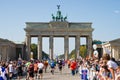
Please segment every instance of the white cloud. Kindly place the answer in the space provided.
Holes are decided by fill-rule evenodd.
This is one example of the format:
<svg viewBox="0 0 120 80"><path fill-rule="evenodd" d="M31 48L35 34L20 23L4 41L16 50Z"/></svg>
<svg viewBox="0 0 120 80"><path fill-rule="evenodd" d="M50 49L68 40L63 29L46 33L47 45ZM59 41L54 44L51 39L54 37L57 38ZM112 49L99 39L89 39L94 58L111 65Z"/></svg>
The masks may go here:
<svg viewBox="0 0 120 80"><path fill-rule="evenodd" d="M119 10L115 10L114 13L119 14L120 12Z"/></svg>

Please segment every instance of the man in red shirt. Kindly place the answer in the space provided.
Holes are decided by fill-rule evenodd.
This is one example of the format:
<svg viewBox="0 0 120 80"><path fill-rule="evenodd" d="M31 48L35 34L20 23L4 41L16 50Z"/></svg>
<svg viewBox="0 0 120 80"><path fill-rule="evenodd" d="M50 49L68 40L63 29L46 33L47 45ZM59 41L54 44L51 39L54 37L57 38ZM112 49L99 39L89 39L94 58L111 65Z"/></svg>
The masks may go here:
<svg viewBox="0 0 120 80"><path fill-rule="evenodd" d="M75 75L75 72L77 64L75 60L73 60L70 65L70 67L72 75Z"/></svg>

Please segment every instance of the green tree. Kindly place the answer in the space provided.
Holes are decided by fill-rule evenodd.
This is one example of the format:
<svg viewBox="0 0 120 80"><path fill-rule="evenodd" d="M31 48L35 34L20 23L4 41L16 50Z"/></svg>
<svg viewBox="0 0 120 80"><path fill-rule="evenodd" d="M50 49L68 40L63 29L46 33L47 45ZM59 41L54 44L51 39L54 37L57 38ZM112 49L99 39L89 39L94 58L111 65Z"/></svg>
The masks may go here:
<svg viewBox="0 0 120 80"><path fill-rule="evenodd" d="M86 45L81 45L80 48L80 56L84 58L87 56L87 52Z"/></svg>
<svg viewBox="0 0 120 80"><path fill-rule="evenodd" d="M31 52L33 52L33 58L36 59L37 59L37 44L33 44L35 43L31 44ZM48 59L48 57L49 55L43 51L42 52L42 60L44 58Z"/></svg>
<svg viewBox="0 0 120 80"><path fill-rule="evenodd" d="M93 42L91 43L96 44L102 44L103 42L99 40L93 40Z"/></svg>
<svg viewBox="0 0 120 80"><path fill-rule="evenodd" d="M79 53L81 57L85 58L87 56L87 52L86 45L81 45L80 48L80 53ZM69 55L69 58L75 58L75 53L76 55L75 48L74 51L73 49Z"/></svg>
<svg viewBox="0 0 120 80"><path fill-rule="evenodd" d="M33 43L32 45L31 43L31 52L33 52L33 58L36 59L37 59L37 45Z"/></svg>
<svg viewBox="0 0 120 80"><path fill-rule="evenodd" d="M75 56L75 48L74 51L73 49L69 55L69 58L73 58L74 60Z"/></svg>

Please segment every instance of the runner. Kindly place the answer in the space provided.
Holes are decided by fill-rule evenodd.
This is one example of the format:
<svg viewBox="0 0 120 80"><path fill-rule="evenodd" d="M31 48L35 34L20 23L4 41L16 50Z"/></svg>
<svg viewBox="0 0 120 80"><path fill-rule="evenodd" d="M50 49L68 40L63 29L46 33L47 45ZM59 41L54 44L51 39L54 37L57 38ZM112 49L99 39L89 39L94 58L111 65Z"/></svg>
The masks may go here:
<svg viewBox="0 0 120 80"><path fill-rule="evenodd" d="M20 60L18 60L17 67L18 72L17 70L18 74L18 80L20 80L22 77L23 70L22 69L22 61Z"/></svg>
<svg viewBox="0 0 120 80"><path fill-rule="evenodd" d="M29 66L28 70L29 76L29 80L34 80L34 65L32 60L31 63Z"/></svg>
<svg viewBox="0 0 120 80"><path fill-rule="evenodd" d="M26 80L29 80L29 75L28 70L29 72L29 67L31 63L29 60L28 63L27 61L25 65L27 73L26 78Z"/></svg>
<svg viewBox="0 0 120 80"><path fill-rule="evenodd" d="M38 69L38 65L37 61L35 61L34 66L34 73L36 79L37 77Z"/></svg>
<svg viewBox="0 0 120 80"><path fill-rule="evenodd" d="M54 72L55 66L56 66L54 61L53 60L50 62L51 72L54 76Z"/></svg>
<svg viewBox="0 0 120 80"><path fill-rule="evenodd" d="M46 59L44 62L45 74L47 72L48 62Z"/></svg>
<svg viewBox="0 0 120 80"><path fill-rule="evenodd" d="M39 64L38 62L38 71L39 73L38 78L41 79L43 78L43 71L44 65L41 60Z"/></svg>
<svg viewBox="0 0 120 80"><path fill-rule="evenodd" d="M68 67L69 69L70 67L70 65L71 61L69 60L67 61Z"/></svg>
<svg viewBox="0 0 120 80"><path fill-rule="evenodd" d="M62 60L59 60L58 63L58 67L61 74L62 72Z"/></svg>
<svg viewBox="0 0 120 80"><path fill-rule="evenodd" d="M70 65L71 73L74 77L75 73L77 62L76 64L75 60L73 60Z"/></svg>
<svg viewBox="0 0 120 80"><path fill-rule="evenodd" d="M8 66L9 75L9 79L12 79L13 75L13 62L11 60Z"/></svg>

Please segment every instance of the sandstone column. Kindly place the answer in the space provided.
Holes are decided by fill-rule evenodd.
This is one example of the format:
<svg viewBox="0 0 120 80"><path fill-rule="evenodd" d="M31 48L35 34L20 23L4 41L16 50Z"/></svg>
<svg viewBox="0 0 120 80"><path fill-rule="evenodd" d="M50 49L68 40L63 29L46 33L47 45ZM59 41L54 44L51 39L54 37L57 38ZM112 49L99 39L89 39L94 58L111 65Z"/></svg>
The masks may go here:
<svg viewBox="0 0 120 80"><path fill-rule="evenodd" d="M31 47L30 49L31 42L31 38L30 35L26 35L26 52L27 54L26 59L29 60L30 58Z"/></svg>
<svg viewBox="0 0 120 80"><path fill-rule="evenodd" d="M22 54L21 52L21 58L23 59L24 52L24 48L23 45L21 49L23 50L21 50Z"/></svg>
<svg viewBox="0 0 120 80"><path fill-rule="evenodd" d="M80 35L77 35L75 39L75 53L76 51L75 55L75 59L78 59L79 58L80 48Z"/></svg>
<svg viewBox="0 0 120 80"><path fill-rule="evenodd" d="M0 44L0 62L2 59L2 48Z"/></svg>
<svg viewBox="0 0 120 80"><path fill-rule="evenodd" d="M65 60L68 60L69 48L69 38L70 37L66 36L64 38L64 50Z"/></svg>
<svg viewBox="0 0 120 80"><path fill-rule="evenodd" d="M92 36L89 35L86 40L87 40L87 54L89 54L89 58L93 57L92 56Z"/></svg>
<svg viewBox="0 0 120 80"><path fill-rule="evenodd" d="M38 55L37 53L38 60L42 60L42 36L40 34L38 37Z"/></svg>
<svg viewBox="0 0 120 80"><path fill-rule="evenodd" d="M49 39L49 44L50 42L49 49L49 58L52 59L53 59L53 36L50 36Z"/></svg>

